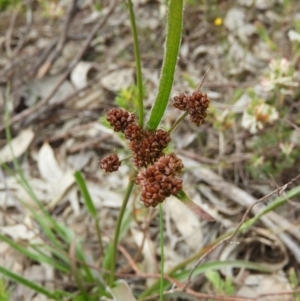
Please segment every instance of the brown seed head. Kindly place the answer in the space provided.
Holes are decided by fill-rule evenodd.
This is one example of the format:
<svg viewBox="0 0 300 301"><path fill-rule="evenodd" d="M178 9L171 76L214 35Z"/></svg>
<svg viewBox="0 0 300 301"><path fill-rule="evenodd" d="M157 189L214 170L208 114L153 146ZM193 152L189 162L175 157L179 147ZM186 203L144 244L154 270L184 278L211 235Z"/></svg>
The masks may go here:
<svg viewBox="0 0 300 301"><path fill-rule="evenodd" d="M143 129L138 125L134 123L128 125L124 132L125 136L125 138L131 141L136 140L141 138L143 134Z"/></svg>
<svg viewBox="0 0 300 301"><path fill-rule="evenodd" d="M188 95L184 94L185 93L180 93L180 94L174 97L173 99L174 103L174 107L178 109L183 111L187 111L188 109Z"/></svg>
<svg viewBox="0 0 300 301"><path fill-rule="evenodd" d="M209 106L210 102L210 100L207 95L208 94L203 93L200 91L195 91L190 95L180 94L174 98L174 106L179 109L181 110L188 111L190 115L190 120L198 126L201 124L205 123L205 119L207 115L207 110Z"/></svg>
<svg viewBox="0 0 300 301"><path fill-rule="evenodd" d="M182 161L173 154L160 157L154 164L149 166L145 169L140 171L137 176L135 182L142 189L141 199L144 203L146 207L150 206L155 207L165 199L171 195L176 195L182 188L182 179L175 177L175 174L179 173L183 167Z"/></svg>
<svg viewBox="0 0 300 301"><path fill-rule="evenodd" d="M170 153L172 154L165 155L159 158L154 164L158 170L166 175L174 175L180 173L184 167L184 166L181 159L177 157L174 153Z"/></svg>
<svg viewBox="0 0 300 301"><path fill-rule="evenodd" d="M118 157L117 154L113 153L115 154L111 154L102 159L100 163L100 168L105 170L107 172L113 172L118 170L120 165L121 165L121 162L120 162Z"/></svg>
<svg viewBox="0 0 300 301"><path fill-rule="evenodd" d="M136 167L145 167L149 165L154 163L162 154L163 149L167 146L170 141L170 134L163 130L157 130L155 131L142 131L142 134L138 138L131 141L130 144L130 148L133 154L133 162Z"/></svg>
<svg viewBox="0 0 300 301"><path fill-rule="evenodd" d="M107 120L114 129L114 131L119 132L124 132L130 124L136 123L135 122L136 118L134 114L130 113L127 111L120 109L118 109L114 108L114 109L109 110L107 114Z"/></svg>

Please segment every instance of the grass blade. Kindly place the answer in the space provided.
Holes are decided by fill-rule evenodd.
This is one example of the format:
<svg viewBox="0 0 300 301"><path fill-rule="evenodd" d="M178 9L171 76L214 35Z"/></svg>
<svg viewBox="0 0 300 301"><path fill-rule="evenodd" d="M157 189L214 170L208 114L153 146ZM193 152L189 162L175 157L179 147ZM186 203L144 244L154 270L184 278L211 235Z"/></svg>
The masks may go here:
<svg viewBox="0 0 300 301"><path fill-rule="evenodd" d="M50 291L44 287L40 286L33 282L17 274L16 274L9 270L1 266L0 267L0 273L6 277L9 278L14 281L32 289L33 290L46 296L55 300L60 300L55 293L54 293Z"/></svg>
<svg viewBox="0 0 300 301"><path fill-rule="evenodd" d="M74 174L77 184L80 190L87 208L93 218L96 218L97 216L97 212L90 195L88 190L84 179L80 171L76 171Z"/></svg>
<svg viewBox="0 0 300 301"><path fill-rule="evenodd" d="M139 45L136 25L134 12L132 2L131 0L128 0L128 5L130 17L132 32L133 37L134 41L134 47L136 66L136 72L138 91L139 120L139 124L142 128L143 126L144 120L144 116L143 95L143 85L142 76L141 63Z"/></svg>
<svg viewBox="0 0 300 301"><path fill-rule="evenodd" d="M97 236L101 255L103 256L104 252L104 248L103 247L101 229L99 224L99 220L97 215L97 211L94 205L91 197L87 188L87 186L83 177L80 171L76 171L74 174L77 184L78 185L82 195L85 203L91 215L94 219Z"/></svg>

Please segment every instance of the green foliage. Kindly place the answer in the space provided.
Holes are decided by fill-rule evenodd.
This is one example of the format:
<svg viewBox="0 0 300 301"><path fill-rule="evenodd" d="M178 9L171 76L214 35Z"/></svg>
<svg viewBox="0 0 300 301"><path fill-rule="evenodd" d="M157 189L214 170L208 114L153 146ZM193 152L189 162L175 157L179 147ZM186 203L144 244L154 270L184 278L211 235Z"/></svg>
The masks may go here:
<svg viewBox="0 0 300 301"><path fill-rule="evenodd" d="M102 9L102 5L100 0L97 0L95 4L95 9L100 12Z"/></svg>
<svg viewBox="0 0 300 301"><path fill-rule="evenodd" d="M296 272L294 268L291 268L289 271L289 281L291 285L293 290L294 290L298 289L299 285L299 280ZM294 293L295 301L300 301L300 293L296 292Z"/></svg>
<svg viewBox="0 0 300 301"><path fill-rule="evenodd" d="M111 125L110 124L107 120L105 116L101 116L99 119L99 122L104 126L110 129L112 129Z"/></svg>
<svg viewBox="0 0 300 301"><path fill-rule="evenodd" d="M116 105L126 110L132 111L136 111L136 108L137 110L139 104L138 101L139 94L139 90L137 85L134 84L128 87L124 88L123 88L119 91L114 101ZM143 91L145 91L145 86L143 83ZM143 96L144 98L145 94L145 92Z"/></svg>
<svg viewBox="0 0 300 301"><path fill-rule="evenodd" d="M8 291L7 293L6 289L5 282L3 278L0 277L0 301L9 301Z"/></svg>
<svg viewBox="0 0 300 301"><path fill-rule="evenodd" d="M277 46L273 41L264 25L262 24L257 24L257 32L260 37L260 39L266 43L273 51L277 50Z"/></svg>
<svg viewBox="0 0 300 301"><path fill-rule="evenodd" d="M0 266L0 273L4 275L6 277L14 281L32 289L37 292L42 294L50 298L55 300L60 301L60 299L58 296L57 292L53 292L44 287L41 286L13 272L8 269L4 268L5 267Z"/></svg>
<svg viewBox="0 0 300 301"><path fill-rule="evenodd" d="M14 7L20 3L22 1L20 0L0 0L0 11L3 11L9 8Z"/></svg>
<svg viewBox="0 0 300 301"><path fill-rule="evenodd" d="M196 89L198 85L198 83L196 83L194 79L187 73L184 73L183 76L183 80L188 83L188 84L192 89Z"/></svg>
<svg viewBox="0 0 300 301"><path fill-rule="evenodd" d="M235 289L231 279L227 277L225 280L222 279L218 271L210 270L205 273L205 276L209 281L212 285L217 294L233 295Z"/></svg>
<svg viewBox="0 0 300 301"><path fill-rule="evenodd" d="M291 137L291 131L289 128L276 126L269 129L260 134L260 136L253 140L253 144L251 147L252 156L249 162L245 164L246 169L250 172L251 176L256 179L264 175L271 175L275 177L279 176L284 171L290 168L297 162L300 160L300 154L298 150L293 145L290 141Z"/></svg>

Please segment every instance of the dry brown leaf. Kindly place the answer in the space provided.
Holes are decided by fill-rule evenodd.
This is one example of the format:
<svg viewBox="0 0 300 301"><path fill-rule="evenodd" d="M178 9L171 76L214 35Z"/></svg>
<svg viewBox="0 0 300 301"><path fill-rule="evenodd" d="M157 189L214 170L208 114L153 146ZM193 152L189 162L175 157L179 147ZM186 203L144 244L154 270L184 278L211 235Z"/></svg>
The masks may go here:
<svg viewBox="0 0 300 301"><path fill-rule="evenodd" d="M41 148L38 155L38 167L41 177L45 180L49 182L56 182L62 178L64 173L63 172L58 162L55 157L54 152L51 146L46 142L45 142Z"/></svg>
<svg viewBox="0 0 300 301"><path fill-rule="evenodd" d="M295 301L293 294L285 295L279 294L283 292L288 292L293 293L290 285L285 277L281 275L248 275L244 282L244 284L237 293L237 296L242 297L256 298L263 294L272 294L268 297L264 297L263 300L266 301Z"/></svg>
<svg viewBox="0 0 300 301"><path fill-rule="evenodd" d="M202 238L202 229L201 224L198 218L191 210L175 197L169 197L165 203L165 207L174 223L175 226L191 249L193 251L197 250L201 246Z"/></svg>
<svg viewBox="0 0 300 301"><path fill-rule="evenodd" d="M17 158L19 157L26 152L33 139L35 135L31 128L24 130L20 132L18 136L12 139L10 144L10 146L8 142L0 151L0 160L5 163L8 162L12 161L14 157ZM11 152L11 148L13 149L13 153Z"/></svg>
<svg viewBox="0 0 300 301"><path fill-rule="evenodd" d="M151 239L150 239L146 237L144 243L142 251L143 257L144 255L144 260L143 264L144 268L143 272L153 274L158 273L156 255L155 250L155 246ZM132 236L135 242L138 246L139 247L141 246L143 241L144 233L133 228L131 230ZM146 280L148 286L154 283L156 279L149 278Z"/></svg>

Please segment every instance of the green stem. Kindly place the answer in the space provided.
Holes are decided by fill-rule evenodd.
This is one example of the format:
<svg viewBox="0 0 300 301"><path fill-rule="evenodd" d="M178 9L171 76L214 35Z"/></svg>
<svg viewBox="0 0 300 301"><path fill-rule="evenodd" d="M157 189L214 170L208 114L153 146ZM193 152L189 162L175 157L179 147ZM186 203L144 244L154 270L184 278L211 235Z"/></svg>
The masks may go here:
<svg viewBox="0 0 300 301"><path fill-rule="evenodd" d="M120 160L120 162L126 161L128 159L132 158L132 155L130 155Z"/></svg>
<svg viewBox="0 0 300 301"><path fill-rule="evenodd" d="M128 0L128 5L131 25L134 42L134 47L136 66L136 71L138 90L138 95L139 115L139 124L142 128L143 127L144 121L144 116L143 95L143 85L142 76L141 63L139 46L138 39L137 30L135 21L135 17L133 8L132 1Z"/></svg>
<svg viewBox="0 0 300 301"><path fill-rule="evenodd" d="M164 289L164 234L163 213L162 206L160 203L159 207L160 215L160 238L161 256L161 261L160 280L160 301L163 301L164 294L163 296Z"/></svg>
<svg viewBox="0 0 300 301"><path fill-rule="evenodd" d="M102 240L103 242L102 238L101 229L99 223L99 219L97 216L94 220L95 222L95 226L98 240L100 251L101 256L103 259L104 254L104 250Z"/></svg>
<svg viewBox="0 0 300 301"><path fill-rule="evenodd" d="M182 115L178 117L178 118L168 131L170 133L172 133L176 128L181 121L188 115L188 111L185 111Z"/></svg>
<svg viewBox="0 0 300 301"><path fill-rule="evenodd" d="M162 118L168 103L169 98L173 82L175 70L176 65L181 41L182 30L183 8L183 0L169 0L168 9L167 31L166 38L164 58L163 63L159 84L158 91L150 116L147 127L153 130L157 128Z"/></svg>
<svg viewBox="0 0 300 301"><path fill-rule="evenodd" d="M136 175L136 171L134 170L130 172L129 181L120 210L118 217L116 226L114 236L112 251L112 255L110 272L110 276L109 283L111 287L113 286L115 277L116 256L117 252L118 243L120 232L122 222L126 207L128 203L134 184L134 180Z"/></svg>

